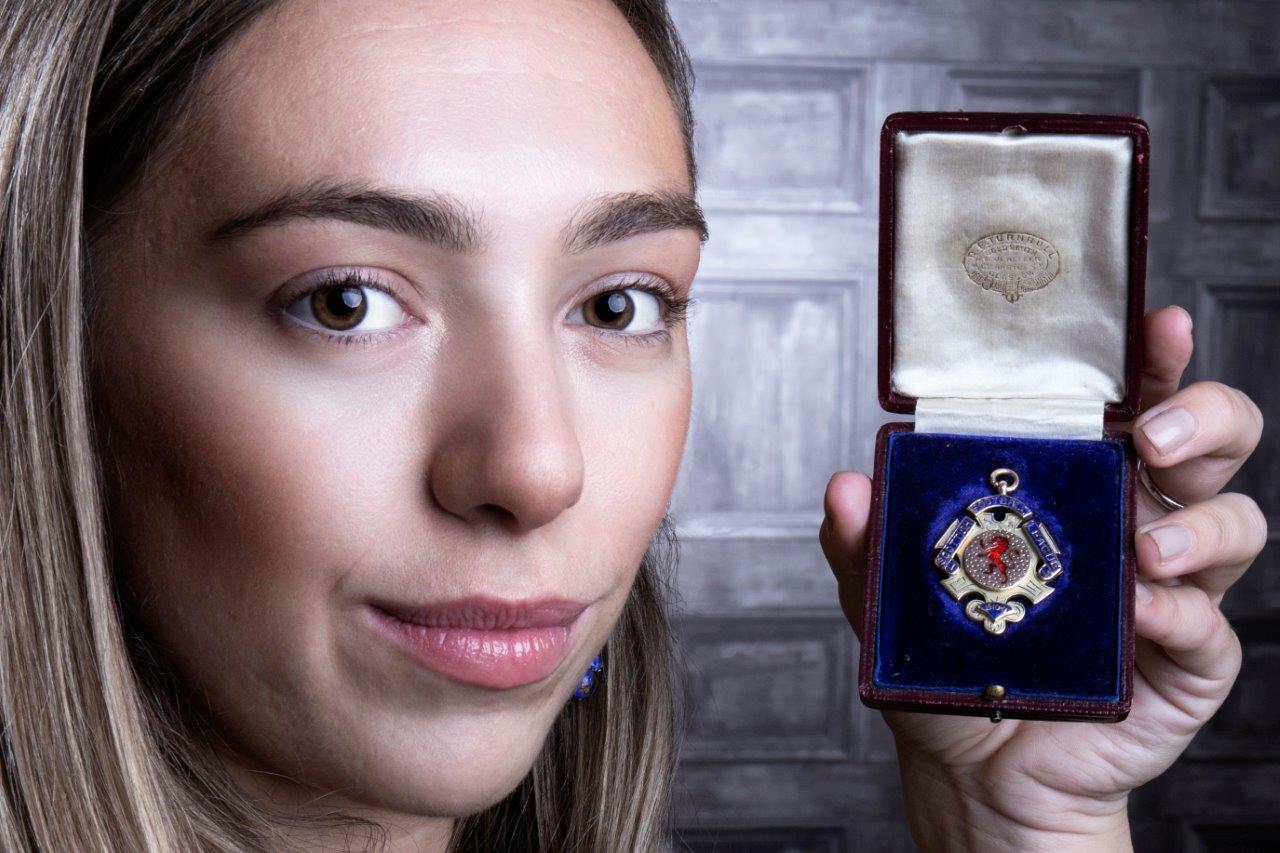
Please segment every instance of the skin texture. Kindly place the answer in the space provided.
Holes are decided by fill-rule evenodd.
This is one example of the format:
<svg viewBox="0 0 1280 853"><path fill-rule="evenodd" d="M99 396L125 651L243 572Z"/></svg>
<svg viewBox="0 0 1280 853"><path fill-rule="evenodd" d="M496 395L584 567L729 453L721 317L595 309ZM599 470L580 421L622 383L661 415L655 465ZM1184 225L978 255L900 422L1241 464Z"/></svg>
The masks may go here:
<svg viewBox="0 0 1280 853"><path fill-rule="evenodd" d="M1136 543L1139 575L1135 609L1136 654L1132 710L1124 722L1109 724L1008 719L993 726L987 719L883 711L897 743L908 817L918 845L927 850L1132 850L1127 817L1127 793L1167 770L1225 699L1242 665L1240 641L1220 609L1223 594L1246 570L1266 543L1266 521L1254 500L1239 493L1218 494L1257 446L1263 421L1258 408L1244 393L1212 381L1177 388L1192 353L1192 321L1185 310L1170 306L1147 314L1142 399L1146 410L1134 421L1134 442L1159 488L1190 506L1169 514L1143 489L1138 496ZM865 591L865 543L871 483L861 472L837 472L828 483L820 542L839 583L841 606L859 632ZM1186 439L1175 448L1171 426L1188 425ZM1162 542L1183 549L1179 556L1162 555Z"/></svg>
<svg viewBox="0 0 1280 853"><path fill-rule="evenodd" d="M102 304L93 328L113 513L123 577L152 632L217 717L226 761L246 788L298 812L348 808L390 826L395 849L439 849L454 817L497 802L527 773L549 727L614 624L671 492L688 428L691 386L683 324L647 336L593 326L577 308L626 279L661 283L686 297L702 248L694 227L663 228L571 254L561 247L561 231L586 199L598 193L690 190L679 125L662 80L630 28L610 3L361 2L287 3L258 20L218 57L170 159L151 168L139 191L123 204L93 261ZM369 600L438 601L472 595L519 599L558 596L589 602L562 666L532 686L494 689L459 683L418 665L368 628ZM212 244L205 237L217 224L284 191L322 178L455 197L480 220L483 248L464 253L368 225L325 218L288 220ZM334 268L359 269L393 294L380 300L383 338L351 344L319 337L314 316L281 314L288 288Z"/></svg>

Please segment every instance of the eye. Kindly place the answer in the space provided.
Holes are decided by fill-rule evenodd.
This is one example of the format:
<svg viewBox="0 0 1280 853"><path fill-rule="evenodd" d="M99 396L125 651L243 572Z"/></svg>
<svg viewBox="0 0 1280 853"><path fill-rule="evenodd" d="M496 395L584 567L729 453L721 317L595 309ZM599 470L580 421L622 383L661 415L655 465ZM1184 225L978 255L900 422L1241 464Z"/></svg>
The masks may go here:
<svg viewBox="0 0 1280 853"><path fill-rule="evenodd" d="M608 331L639 335L663 330L669 323L664 316L664 308L668 307L664 295L646 287L627 287L608 290L594 295L576 307L569 318Z"/></svg>
<svg viewBox="0 0 1280 853"><path fill-rule="evenodd" d="M352 334L384 331L400 325L408 319L408 315L393 295L355 275L345 274L335 280L327 281L303 293L285 309L286 313L323 332L341 333L334 337L347 337Z"/></svg>

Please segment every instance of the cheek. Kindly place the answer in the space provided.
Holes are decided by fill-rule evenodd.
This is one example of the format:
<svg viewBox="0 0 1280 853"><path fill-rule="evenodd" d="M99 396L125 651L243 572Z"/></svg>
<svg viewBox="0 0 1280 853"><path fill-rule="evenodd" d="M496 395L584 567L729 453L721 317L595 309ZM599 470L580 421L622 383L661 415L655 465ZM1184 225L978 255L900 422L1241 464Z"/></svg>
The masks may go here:
<svg viewBox="0 0 1280 853"><path fill-rule="evenodd" d="M152 631L173 645L179 656L202 656L215 673L220 656L244 657L253 648L254 666L269 666L286 646L323 649L325 624L319 609L371 536L381 514L373 512L389 461L370 454L399 440L377 434L385 419L360 418L361 410L349 396L316 387L316 379L282 373L269 356L250 347L228 347L214 336L191 334L181 344L155 337L116 347L99 387L111 389L103 404L110 430L107 452L114 473L114 513L124 549L122 570L140 600L149 603L142 611Z"/></svg>
<svg viewBox="0 0 1280 853"><path fill-rule="evenodd" d="M581 433L588 480L585 493L595 492L601 505L595 523L607 525L589 534L596 545L607 542L626 543L626 552L614 555L618 565L636 567L652 535L664 516L680 463L688 429L690 410L691 386L687 361L680 350L668 370L658 371L625 382L603 381L590 387L582 399L582 416L586 421Z"/></svg>

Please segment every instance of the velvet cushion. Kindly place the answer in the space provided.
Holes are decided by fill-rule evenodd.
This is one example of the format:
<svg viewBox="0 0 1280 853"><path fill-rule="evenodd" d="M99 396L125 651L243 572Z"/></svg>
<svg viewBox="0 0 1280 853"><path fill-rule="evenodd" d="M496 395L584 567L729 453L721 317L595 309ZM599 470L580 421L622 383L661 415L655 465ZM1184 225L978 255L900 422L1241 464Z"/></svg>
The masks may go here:
<svg viewBox="0 0 1280 853"><path fill-rule="evenodd" d="M1021 696L1090 701L1116 701L1122 687L1126 439L1085 440L971 436L906 431L888 435L883 481L883 528L873 681L877 686L976 695L989 683L1004 685L1010 698ZM963 613L964 600L957 602L941 584L942 572L933 565L934 543L971 501L994 493L987 479L992 470L1002 467L1014 469L1022 480L1014 496L1026 502L1059 545L1065 571L1050 583L1056 591L1037 604L1029 605L1023 621L1008 624L1003 635L993 635Z"/></svg>

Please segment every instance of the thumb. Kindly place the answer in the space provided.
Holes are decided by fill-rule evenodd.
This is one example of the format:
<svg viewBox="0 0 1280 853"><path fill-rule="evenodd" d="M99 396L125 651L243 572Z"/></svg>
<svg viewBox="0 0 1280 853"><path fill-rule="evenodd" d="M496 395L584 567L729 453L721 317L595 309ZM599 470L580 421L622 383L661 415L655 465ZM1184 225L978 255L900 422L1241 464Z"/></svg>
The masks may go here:
<svg viewBox="0 0 1280 853"><path fill-rule="evenodd" d="M824 499L825 517L819 532L819 539L825 556L837 581L840 606L860 641L865 591L866 535L868 523L871 488L871 480L864 474L852 470L834 473L827 486Z"/></svg>

